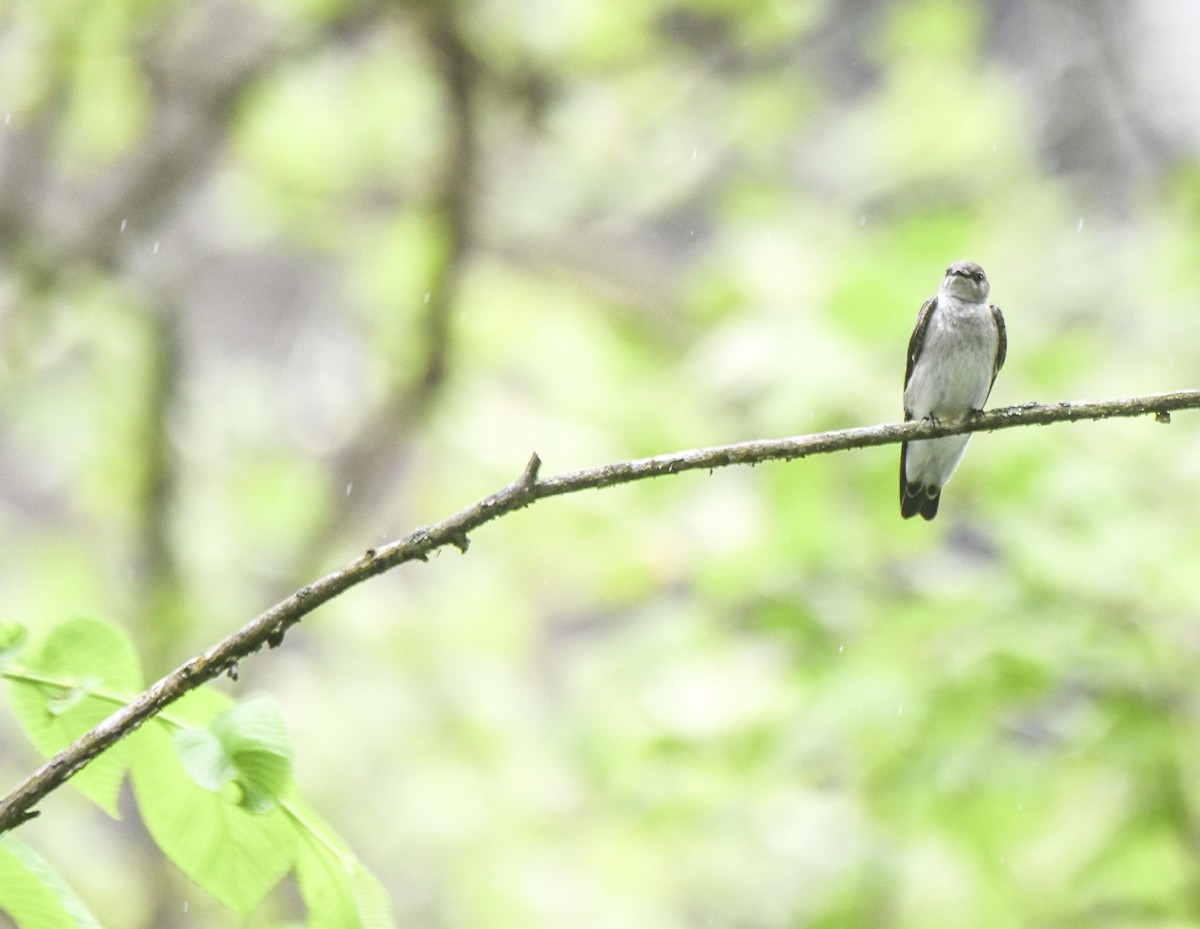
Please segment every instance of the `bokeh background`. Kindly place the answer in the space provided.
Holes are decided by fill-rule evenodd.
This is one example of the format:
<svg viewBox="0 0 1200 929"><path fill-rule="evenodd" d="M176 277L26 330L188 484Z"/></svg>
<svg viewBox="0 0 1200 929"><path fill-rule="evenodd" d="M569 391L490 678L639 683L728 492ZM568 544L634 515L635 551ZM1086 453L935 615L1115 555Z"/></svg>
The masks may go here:
<svg viewBox="0 0 1200 929"><path fill-rule="evenodd" d="M147 676L156 678L306 581L506 484L536 449L550 473L669 450L897 420L906 342L919 307L954 258L982 262L1009 323L1009 358L990 403L1112 397L1197 386L1200 365L1200 9L1188 0L61 0L0 3L0 616L41 633L80 614L116 621L137 638ZM275 695L289 719L301 792L388 887L399 926L470 928L1186 926L1200 922L1200 422L1183 413L1167 428L1142 419L979 434L932 524L899 520L896 447L673 478L544 502L476 532L471 550L404 567L338 598L219 687ZM163 862L129 802L115 823L68 787L20 835L62 872L108 926L223 927L239 922ZM0 712L0 786L13 784L39 761L7 710ZM287 883L251 919L256 928L303 922Z"/></svg>

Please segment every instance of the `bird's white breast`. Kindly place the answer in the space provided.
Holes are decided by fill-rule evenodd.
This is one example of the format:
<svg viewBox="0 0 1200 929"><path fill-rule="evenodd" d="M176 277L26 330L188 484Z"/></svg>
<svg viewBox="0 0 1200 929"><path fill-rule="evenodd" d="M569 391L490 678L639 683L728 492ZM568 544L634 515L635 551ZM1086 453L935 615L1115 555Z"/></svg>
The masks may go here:
<svg viewBox="0 0 1200 929"><path fill-rule="evenodd" d="M967 303L942 296L927 325L923 345L904 394L905 409L915 418L957 418L983 406L991 386L997 349L998 334L990 307L982 303Z"/></svg>

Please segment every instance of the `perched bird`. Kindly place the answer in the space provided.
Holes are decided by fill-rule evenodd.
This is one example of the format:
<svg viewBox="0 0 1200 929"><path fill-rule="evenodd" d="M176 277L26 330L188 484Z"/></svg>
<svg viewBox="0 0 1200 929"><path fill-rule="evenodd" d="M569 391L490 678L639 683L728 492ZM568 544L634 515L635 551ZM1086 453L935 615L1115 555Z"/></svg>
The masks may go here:
<svg viewBox="0 0 1200 929"><path fill-rule="evenodd" d="M937 294L922 305L908 348L903 400L906 421L954 419L981 412L1007 353L1005 322L999 308L988 304L989 284L982 267L971 261L957 261L948 267ZM969 440L969 434L903 443L901 450L900 473L900 511L905 520L919 513L927 521L937 516L941 491L958 466Z"/></svg>

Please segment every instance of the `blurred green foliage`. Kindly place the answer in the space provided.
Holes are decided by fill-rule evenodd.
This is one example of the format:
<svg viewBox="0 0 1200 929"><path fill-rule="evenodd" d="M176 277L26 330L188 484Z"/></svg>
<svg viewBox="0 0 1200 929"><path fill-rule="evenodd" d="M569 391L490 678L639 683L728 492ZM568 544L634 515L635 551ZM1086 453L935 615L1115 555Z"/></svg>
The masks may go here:
<svg viewBox="0 0 1200 929"><path fill-rule="evenodd" d="M982 262L1008 321L1009 357L990 402L1115 397L1192 386L1200 366L1200 162L1180 105L1147 85L1145 65L1176 75L1167 35L1130 26L1149 7L923 0L868 3L585 0L17 3L0 14L0 623L24 623L41 643L77 616L103 616L127 631L153 680L309 579L510 482L535 448L549 473L663 451L898 419L904 350L917 310L954 258ZM932 525L899 520L895 447L670 479L548 501L480 530L469 552L403 568L338 598L220 688L273 694L287 723L298 799L264 887L291 863L314 925L390 910L402 927L1186 926L1200 921L1197 694L1200 430L1182 413L1171 426L1117 421L977 435ZM63 790L0 853L3 874L36 874L46 858L105 926L238 926L238 917L162 866L152 817L111 822ZM30 711L15 694L0 721L0 776L13 784L40 760L15 723ZM279 927L306 918L285 881L248 923ZM124 812L117 757L75 784ZM137 754L182 772L167 736Z"/></svg>

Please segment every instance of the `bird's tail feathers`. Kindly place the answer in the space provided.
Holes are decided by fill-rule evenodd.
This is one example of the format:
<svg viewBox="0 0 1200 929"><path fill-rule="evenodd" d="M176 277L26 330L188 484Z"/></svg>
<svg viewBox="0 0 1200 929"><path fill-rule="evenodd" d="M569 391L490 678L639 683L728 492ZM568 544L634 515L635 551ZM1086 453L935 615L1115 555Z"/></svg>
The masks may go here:
<svg viewBox="0 0 1200 929"><path fill-rule="evenodd" d="M927 522L936 517L939 508L941 488L936 485L925 485L904 483L901 490L901 514L904 519L911 518L919 513Z"/></svg>

